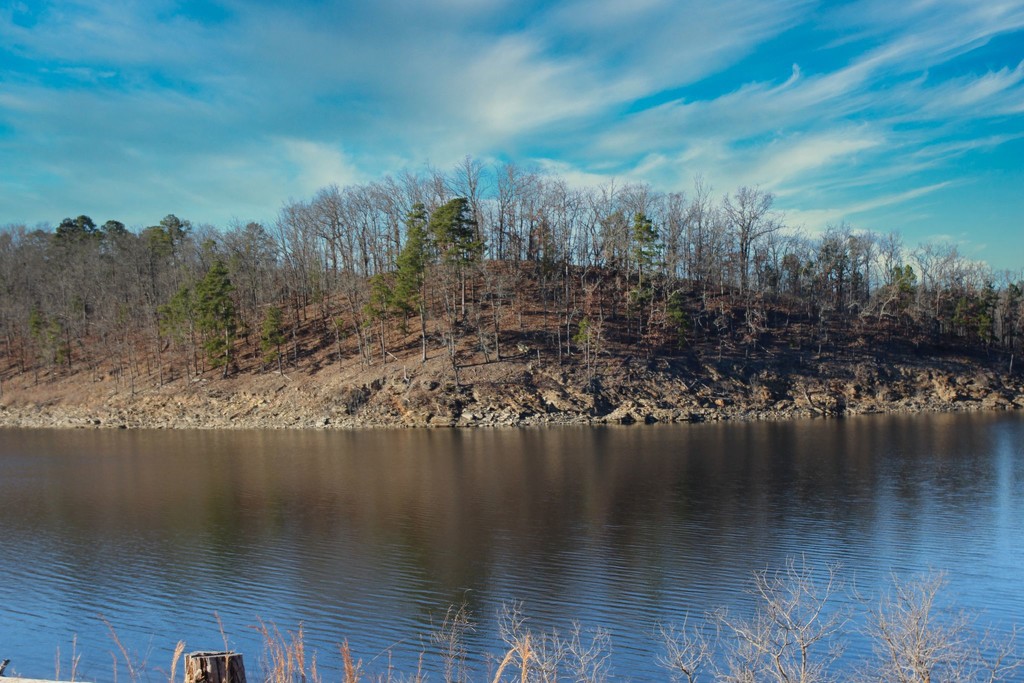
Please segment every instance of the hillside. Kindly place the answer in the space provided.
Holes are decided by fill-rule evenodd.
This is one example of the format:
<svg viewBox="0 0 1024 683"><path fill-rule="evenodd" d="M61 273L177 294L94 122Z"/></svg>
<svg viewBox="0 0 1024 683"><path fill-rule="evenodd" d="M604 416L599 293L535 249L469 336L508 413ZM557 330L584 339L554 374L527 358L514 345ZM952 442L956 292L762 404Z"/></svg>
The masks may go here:
<svg viewBox="0 0 1024 683"><path fill-rule="evenodd" d="M840 225L812 237L787 227L769 192L745 187L718 200L698 184L693 195L659 193L644 185L574 188L557 178L524 175L509 168L496 193L453 193L462 175L409 176L403 182L324 188L311 199L288 202L273 225L239 224L223 231L168 215L158 224L134 232L113 219L99 226L87 215L64 219L53 231L16 226L0 229L0 423L14 425L201 427L292 427L693 421L1020 406L1024 342L1024 278L963 257L949 242L906 248L897 232L881 235Z"/></svg>
<svg viewBox="0 0 1024 683"><path fill-rule="evenodd" d="M691 296L687 304L688 333L683 344L630 333L630 318L624 311L604 316L600 345L588 350L576 323L574 341L561 343L553 315L536 291L524 298L535 305L502 308L497 347L481 343L470 324L461 325L453 364L442 339L430 334L427 362L421 362L420 336L412 323L387 329L384 353L362 354L358 335L337 338L312 314L294 322L282 370L263 360L255 343L237 342L235 367L224 377L220 368L210 368L195 375L181 370L187 358L162 369L84 366L22 372L12 363L3 368L0 424L8 426L142 428L318 428L692 422L848 415L872 413L1023 408L1024 382L1010 355L948 335L927 335L911 323L865 316L822 321L821 315L801 315L781 299L757 302L758 327L751 332L749 303L730 294L714 298Z"/></svg>

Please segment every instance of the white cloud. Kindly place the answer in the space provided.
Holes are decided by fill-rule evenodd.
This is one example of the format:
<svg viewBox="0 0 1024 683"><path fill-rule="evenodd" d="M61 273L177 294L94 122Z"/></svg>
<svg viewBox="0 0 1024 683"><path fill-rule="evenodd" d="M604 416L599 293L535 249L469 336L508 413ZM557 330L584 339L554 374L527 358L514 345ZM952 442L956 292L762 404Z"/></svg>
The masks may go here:
<svg viewBox="0 0 1024 683"><path fill-rule="evenodd" d="M906 220L908 206L915 200L948 188L953 185L950 181L927 186L916 187L906 191L877 197L867 201L859 201L815 208L807 208L814 205L806 205L800 208L785 207L786 224L790 226L804 229L811 234L821 234L831 225L837 225L845 221L861 227L866 223L883 232L891 231L895 226L891 224L887 225L878 222L876 211L900 206ZM890 219L897 214L887 213Z"/></svg>
<svg viewBox="0 0 1024 683"><path fill-rule="evenodd" d="M784 192L789 185L789 192L799 191L790 185L795 181L799 182L809 173L846 163L860 152L877 148L884 143L884 138L865 129L854 129L822 132L808 135L800 135L777 140L761 149L761 160L748 173L750 181L759 179L778 192Z"/></svg>
<svg viewBox="0 0 1024 683"><path fill-rule="evenodd" d="M310 195L320 188L333 184L341 186L362 181L361 175L341 149L337 147L309 140L291 139L286 138L276 141L293 170L289 174L293 179L288 185L294 194L303 195Z"/></svg>
<svg viewBox="0 0 1024 683"><path fill-rule="evenodd" d="M574 0L558 4L548 16L542 30L553 44L564 43L579 51L586 61L599 68L608 78L631 80L644 89L629 92L631 97L639 97L693 82L712 74L754 51L759 44L800 22L811 5L810 0L787 0L771 3L759 3L742 0L721 0L713 3L696 0L649 0L627 3L616 0Z"/></svg>
<svg viewBox="0 0 1024 683"><path fill-rule="evenodd" d="M902 192L878 197L852 205L846 209L852 215L861 214L881 208L904 203L944 189L953 185L953 181L944 181L926 186L918 187Z"/></svg>
<svg viewBox="0 0 1024 683"><path fill-rule="evenodd" d="M971 75L945 81L937 85L923 89L915 95L925 113L932 118L967 117L971 118L1001 116L1011 113L1024 102L1024 88L1020 87L1024 77L1024 62L1020 62L1015 69L1004 68L994 72L990 71L980 76Z"/></svg>
<svg viewBox="0 0 1024 683"><path fill-rule="evenodd" d="M533 161L539 168L543 174L560 178L564 180L572 187L587 188L598 188L616 180L615 176L602 173L585 171L565 161L549 159L538 159Z"/></svg>
<svg viewBox="0 0 1024 683"><path fill-rule="evenodd" d="M499 121L498 130L510 129L588 113L598 106L600 93L589 92L593 87L589 79L579 79L580 65L572 60L557 62L542 58L536 45L520 37L501 39L468 70L469 80L482 100L488 104L484 121Z"/></svg>
<svg viewBox="0 0 1024 683"><path fill-rule="evenodd" d="M955 159L971 152L983 150L991 150L1010 142L1024 138L1024 133L1016 134L1003 134L925 145L913 153L915 157L925 159L929 163L943 162Z"/></svg>
<svg viewBox="0 0 1024 683"><path fill-rule="evenodd" d="M981 150L991 155L1018 139L1024 104L1024 63L962 59L980 46L1024 28L1024 2L1017 0L862 1L840 6L797 0L774 2L674 0L573 0L535 5L514 0L281 4L227 0L225 16L212 24L183 16L173 0L68 0L38 14L33 29L12 20L17 8L0 9L0 41L30 67L7 75L0 87L0 150L18 164L18 176L0 169L0 182L26 191L0 193L0 220L54 219L42 195L65 193L68 212L74 202L137 203L205 213L196 220L220 220L221 214L272 217L283 198L309 194L325 184L363 181L429 161L445 168L465 155L531 160L575 185L601 185L612 178L649 181L661 189L685 189L698 172L720 191L762 184L809 222L907 207L965 173L956 162ZM756 59L758 78L735 72ZM1015 121L1016 128L995 125L996 116Z"/></svg>

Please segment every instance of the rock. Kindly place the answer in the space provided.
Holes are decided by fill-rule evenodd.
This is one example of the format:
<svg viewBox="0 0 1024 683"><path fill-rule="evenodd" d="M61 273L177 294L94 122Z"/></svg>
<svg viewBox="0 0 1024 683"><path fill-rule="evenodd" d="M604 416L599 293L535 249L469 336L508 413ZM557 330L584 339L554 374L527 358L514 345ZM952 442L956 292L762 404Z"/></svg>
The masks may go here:
<svg viewBox="0 0 1024 683"><path fill-rule="evenodd" d="M644 421L645 417L642 410L637 405L634 401L630 400L623 403L606 416L606 421L610 423L629 424L633 424L639 421Z"/></svg>
<svg viewBox="0 0 1024 683"><path fill-rule="evenodd" d="M939 399L947 403L951 403L963 400L964 397L950 377L943 376L933 379L933 385L934 391Z"/></svg>
<svg viewBox="0 0 1024 683"><path fill-rule="evenodd" d="M1012 404L1008 399L999 393L993 392L984 398L981 403L982 407L986 409L1004 409L1010 407Z"/></svg>

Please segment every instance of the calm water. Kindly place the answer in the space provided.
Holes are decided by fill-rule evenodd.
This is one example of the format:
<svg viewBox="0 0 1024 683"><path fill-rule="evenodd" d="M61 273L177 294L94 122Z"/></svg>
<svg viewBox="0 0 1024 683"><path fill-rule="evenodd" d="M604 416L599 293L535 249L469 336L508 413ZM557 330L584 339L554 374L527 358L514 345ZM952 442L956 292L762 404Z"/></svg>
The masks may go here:
<svg viewBox="0 0 1024 683"><path fill-rule="evenodd" d="M261 618L289 631L304 622L308 648L317 650L326 669L337 665L337 644L346 639L369 671L384 672L389 662L410 673L445 607L466 600L480 626L470 637L473 653L501 655L494 622L501 604L521 600L535 630L567 629L572 620L613 632L613 670L619 679L659 680L657 625L720 606L749 611L750 573L802 554L813 565L838 561L863 594L879 590L893 571L909 574L931 567L949 571L949 598L983 612L982 621L1004 632L1024 619L1024 422L1020 415L946 415L787 423L479 431L266 432L0 431L0 652L21 675L52 676L58 649L67 669L74 638L81 656L80 676L110 680L114 646L103 620L112 624L124 645L153 670L167 669L176 640L185 639L189 650L223 647L218 615L231 646L245 653L249 669L258 668L259 638L252 628ZM484 679L488 664L477 658L475 680ZM850 656L867 651L855 638ZM428 654L424 666L436 671L437 659Z"/></svg>

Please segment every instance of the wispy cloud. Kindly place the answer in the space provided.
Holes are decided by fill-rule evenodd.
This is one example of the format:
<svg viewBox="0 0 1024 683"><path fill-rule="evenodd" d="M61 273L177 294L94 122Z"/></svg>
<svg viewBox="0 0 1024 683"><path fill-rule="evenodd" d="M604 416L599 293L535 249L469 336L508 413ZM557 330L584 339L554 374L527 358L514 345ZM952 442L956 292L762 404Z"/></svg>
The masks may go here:
<svg viewBox="0 0 1024 683"><path fill-rule="evenodd" d="M312 141L286 138L278 141L284 156L292 165L288 175L294 178L293 182L307 195L312 195L318 189L335 183L340 185L353 184L365 180L339 147ZM239 159L238 164L246 163Z"/></svg>
<svg viewBox="0 0 1024 683"><path fill-rule="evenodd" d="M698 172L723 193L745 183L771 188L791 215L855 217L921 204L985 183L960 182L968 163L1001 164L1000 181L1009 183L1013 165L1002 160L1024 137L1024 63L1018 47L1024 33L1024 0L923 0L905 3L865 0L838 5L802 0L756 3L739 0L595 0L542 3L505 0L358 3L141 0L53 0L0 7L0 220L59 220L60 214L93 211L140 223L171 210L219 223L235 215L269 219L286 197L302 197L321 183L365 180L429 162L445 167L467 154L531 163L587 185L612 178L645 180L665 189L684 189Z"/></svg>

